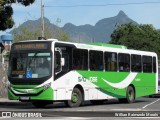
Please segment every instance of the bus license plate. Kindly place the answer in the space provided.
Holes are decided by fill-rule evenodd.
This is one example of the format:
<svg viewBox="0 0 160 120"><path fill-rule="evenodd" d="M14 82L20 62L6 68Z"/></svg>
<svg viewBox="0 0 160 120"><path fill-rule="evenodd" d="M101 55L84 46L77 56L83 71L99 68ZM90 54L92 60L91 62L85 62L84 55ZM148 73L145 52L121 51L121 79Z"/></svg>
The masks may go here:
<svg viewBox="0 0 160 120"><path fill-rule="evenodd" d="M20 97L20 100L29 100L29 97Z"/></svg>

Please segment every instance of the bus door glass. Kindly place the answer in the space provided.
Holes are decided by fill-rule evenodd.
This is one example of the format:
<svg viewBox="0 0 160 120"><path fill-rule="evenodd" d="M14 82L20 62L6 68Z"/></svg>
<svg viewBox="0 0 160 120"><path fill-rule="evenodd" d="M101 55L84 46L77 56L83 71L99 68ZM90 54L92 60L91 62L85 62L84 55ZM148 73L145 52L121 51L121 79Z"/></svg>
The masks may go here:
<svg viewBox="0 0 160 120"><path fill-rule="evenodd" d="M55 73L56 75L61 72L62 72L62 67L63 67L65 63L64 58L62 58L62 53L61 49L57 47L56 49L55 47L55 51L54 62L54 67Z"/></svg>

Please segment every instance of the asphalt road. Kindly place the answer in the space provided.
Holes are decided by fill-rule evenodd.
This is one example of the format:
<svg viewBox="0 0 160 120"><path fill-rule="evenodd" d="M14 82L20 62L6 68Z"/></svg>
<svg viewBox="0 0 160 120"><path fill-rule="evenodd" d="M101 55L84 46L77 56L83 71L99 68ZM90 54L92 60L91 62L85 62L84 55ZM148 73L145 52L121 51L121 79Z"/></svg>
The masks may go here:
<svg viewBox="0 0 160 120"><path fill-rule="evenodd" d="M160 117L160 97L152 98L146 97L142 97L144 98L138 98L135 103L129 104L123 103L119 103L118 100L110 100L105 103L106 104L100 105L95 105L91 104L88 100L83 106L76 108L70 108L66 107L63 103L56 103L49 105L44 108L36 108L30 103L21 102L17 101L0 101L0 118L7 116L7 114L11 114L11 116L17 119L17 115L18 117L19 118L23 117L24 118L29 117L34 119L36 119L32 117L37 117L43 119L47 118L58 119L106 119L106 116L108 120L115 118L114 119L120 120L124 119L128 119L128 117L135 118L139 119L143 117L150 119L152 118L155 119L159 119ZM10 119L12 118L8 118L6 119Z"/></svg>

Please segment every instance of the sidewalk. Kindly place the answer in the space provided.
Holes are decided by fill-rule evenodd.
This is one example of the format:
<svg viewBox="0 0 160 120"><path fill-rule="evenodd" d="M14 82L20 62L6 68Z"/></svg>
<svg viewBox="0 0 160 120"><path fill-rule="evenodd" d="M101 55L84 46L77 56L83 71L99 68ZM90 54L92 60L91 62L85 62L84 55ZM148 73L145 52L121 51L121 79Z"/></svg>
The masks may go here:
<svg viewBox="0 0 160 120"><path fill-rule="evenodd" d="M9 100L8 98L4 98L0 96L0 103L5 102L20 102L17 100Z"/></svg>

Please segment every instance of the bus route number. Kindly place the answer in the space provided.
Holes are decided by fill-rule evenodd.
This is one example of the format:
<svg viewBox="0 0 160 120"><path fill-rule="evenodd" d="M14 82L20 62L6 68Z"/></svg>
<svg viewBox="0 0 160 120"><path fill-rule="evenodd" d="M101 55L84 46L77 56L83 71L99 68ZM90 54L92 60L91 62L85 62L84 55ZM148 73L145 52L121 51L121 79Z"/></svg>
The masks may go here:
<svg viewBox="0 0 160 120"><path fill-rule="evenodd" d="M78 78L78 82L84 82L88 81L93 82L97 82L97 77L89 77L89 79L85 78L86 77L79 76Z"/></svg>

